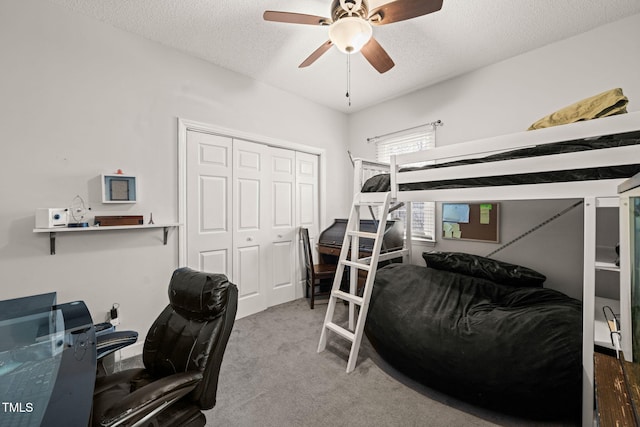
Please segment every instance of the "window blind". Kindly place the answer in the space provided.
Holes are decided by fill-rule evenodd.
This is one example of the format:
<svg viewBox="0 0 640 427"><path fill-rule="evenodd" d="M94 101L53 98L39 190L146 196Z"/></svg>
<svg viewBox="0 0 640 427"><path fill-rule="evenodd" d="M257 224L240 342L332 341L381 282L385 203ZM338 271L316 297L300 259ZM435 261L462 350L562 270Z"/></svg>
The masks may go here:
<svg viewBox="0 0 640 427"><path fill-rule="evenodd" d="M403 135L395 135L384 137L378 137L376 144L377 161L389 162L392 155L405 154L423 150L435 147L435 131L433 126L429 126L426 130L409 132Z"/></svg>
<svg viewBox="0 0 640 427"><path fill-rule="evenodd" d="M389 162L392 155L403 154L429 149L435 147L435 125L428 125L421 129L395 133L376 138L376 161ZM420 240L435 241L435 202L412 202L412 238ZM406 208L401 208L391 213L389 219L399 219L406 223ZM423 165L428 162L412 165L413 166Z"/></svg>

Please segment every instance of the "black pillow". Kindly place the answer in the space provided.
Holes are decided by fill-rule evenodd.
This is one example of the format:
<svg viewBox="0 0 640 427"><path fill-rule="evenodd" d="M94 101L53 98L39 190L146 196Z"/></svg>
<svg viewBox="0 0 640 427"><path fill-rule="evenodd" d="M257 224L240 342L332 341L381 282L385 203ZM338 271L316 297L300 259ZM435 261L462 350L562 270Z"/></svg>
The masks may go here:
<svg viewBox="0 0 640 427"><path fill-rule="evenodd" d="M455 272L479 278L487 279L500 284L518 287L542 287L546 277L542 274L529 268L491 259L473 254L454 252L423 252L423 257L428 267L440 270Z"/></svg>

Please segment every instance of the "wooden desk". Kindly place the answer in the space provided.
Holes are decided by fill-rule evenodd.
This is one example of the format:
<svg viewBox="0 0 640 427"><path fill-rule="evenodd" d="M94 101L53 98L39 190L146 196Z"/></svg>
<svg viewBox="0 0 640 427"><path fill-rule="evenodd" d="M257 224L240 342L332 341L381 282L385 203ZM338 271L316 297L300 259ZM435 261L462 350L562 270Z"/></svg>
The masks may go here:
<svg viewBox="0 0 640 427"><path fill-rule="evenodd" d="M640 423L640 363L632 363L623 360L623 370L625 377L627 388L633 409L636 421Z"/></svg>
<svg viewBox="0 0 640 427"><path fill-rule="evenodd" d="M596 418L600 427L635 427L637 423L631 395L640 396L637 381L638 367L606 354L594 352L594 366L596 409ZM632 371L633 375L624 375Z"/></svg>

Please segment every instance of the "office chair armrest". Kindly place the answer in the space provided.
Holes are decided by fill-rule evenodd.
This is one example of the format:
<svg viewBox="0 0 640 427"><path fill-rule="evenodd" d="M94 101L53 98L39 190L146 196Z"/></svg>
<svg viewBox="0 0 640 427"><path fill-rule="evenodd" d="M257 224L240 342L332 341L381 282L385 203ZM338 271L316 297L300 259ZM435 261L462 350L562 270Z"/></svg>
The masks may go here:
<svg viewBox="0 0 640 427"><path fill-rule="evenodd" d="M109 409L105 414L101 423L102 426L109 426L126 420L126 424L129 425L138 421L149 415L154 415L160 412L193 390L202 379L202 372L198 371L191 371L176 374L156 380L136 390L122 399L114 406Z"/></svg>
<svg viewBox="0 0 640 427"><path fill-rule="evenodd" d="M138 333L134 331L117 331L113 332L105 333L96 336L96 343L97 359L99 360L112 353L123 348L135 343L138 337Z"/></svg>
<svg viewBox="0 0 640 427"><path fill-rule="evenodd" d="M137 378L144 376L145 368L132 368L116 372L112 374L97 377L95 382L94 391L94 395L97 395L118 384L128 383Z"/></svg>

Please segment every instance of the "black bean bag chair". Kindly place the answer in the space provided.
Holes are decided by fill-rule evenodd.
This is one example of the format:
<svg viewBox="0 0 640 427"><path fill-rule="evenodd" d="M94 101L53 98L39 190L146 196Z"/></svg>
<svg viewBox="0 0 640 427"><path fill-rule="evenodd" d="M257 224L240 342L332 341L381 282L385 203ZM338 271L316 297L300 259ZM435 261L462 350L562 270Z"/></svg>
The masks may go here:
<svg viewBox="0 0 640 427"><path fill-rule="evenodd" d="M580 413L582 392L582 311L580 302L559 292L541 287L544 276L526 268L467 254L425 254L425 259L441 269L403 264L393 264L378 270L371 299L365 332L373 347L388 363L419 382L471 403L510 413L542 418ZM448 267L464 273L446 271Z"/></svg>

